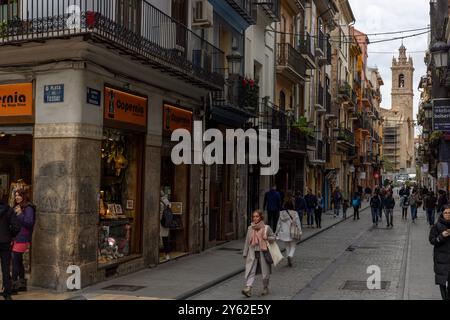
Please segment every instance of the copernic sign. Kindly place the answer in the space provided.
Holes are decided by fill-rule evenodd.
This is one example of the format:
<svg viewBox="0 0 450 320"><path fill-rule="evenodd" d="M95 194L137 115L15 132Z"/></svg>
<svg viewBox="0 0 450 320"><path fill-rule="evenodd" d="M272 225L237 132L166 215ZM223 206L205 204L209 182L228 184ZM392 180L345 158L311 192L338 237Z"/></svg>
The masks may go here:
<svg viewBox="0 0 450 320"><path fill-rule="evenodd" d="M33 88L32 83L20 83L18 84L12 84L0 85L0 117L17 116L33 116Z"/></svg>
<svg viewBox="0 0 450 320"><path fill-rule="evenodd" d="M104 100L104 118L110 120L131 124L146 127L147 123L147 98L139 96L107 87L105 87Z"/></svg>
<svg viewBox="0 0 450 320"><path fill-rule="evenodd" d="M433 100L433 121L434 125L433 126L436 131L450 132L450 99L437 99Z"/></svg>

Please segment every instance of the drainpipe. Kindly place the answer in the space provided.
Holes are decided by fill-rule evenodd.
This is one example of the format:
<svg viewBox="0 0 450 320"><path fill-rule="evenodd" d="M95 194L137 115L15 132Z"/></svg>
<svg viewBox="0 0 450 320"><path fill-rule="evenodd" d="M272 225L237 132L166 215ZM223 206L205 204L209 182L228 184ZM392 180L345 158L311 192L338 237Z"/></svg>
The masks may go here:
<svg viewBox="0 0 450 320"><path fill-rule="evenodd" d="M206 221L205 223L206 217L206 169L207 169L206 165L204 161L202 161L203 170L202 185L203 185L202 196L203 200L202 205L202 224L203 228L202 233L202 251L205 251L206 245ZM202 125L205 131L206 128L207 102L205 98L203 101L203 110ZM209 100L209 105L212 105L212 94L213 93L209 92L207 98L208 102Z"/></svg>

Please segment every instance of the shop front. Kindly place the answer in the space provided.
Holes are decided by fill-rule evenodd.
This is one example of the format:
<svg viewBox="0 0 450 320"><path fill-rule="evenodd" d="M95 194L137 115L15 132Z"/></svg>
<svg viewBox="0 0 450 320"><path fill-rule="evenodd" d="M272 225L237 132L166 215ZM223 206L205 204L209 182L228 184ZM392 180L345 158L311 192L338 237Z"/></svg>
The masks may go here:
<svg viewBox="0 0 450 320"><path fill-rule="evenodd" d="M171 158L172 147L178 142L171 142L171 134L178 129L185 129L192 134L193 120L193 112L184 108L165 103L163 104L163 138L161 154L160 218L162 218L164 207L170 203L170 205L173 216L172 226L168 228L160 227L160 232L159 261L162 262L185 255L190 251L189 244L189 231L190 211L191 203L190 199L191 171L190 165L185 164L175 165Z"/></svg>

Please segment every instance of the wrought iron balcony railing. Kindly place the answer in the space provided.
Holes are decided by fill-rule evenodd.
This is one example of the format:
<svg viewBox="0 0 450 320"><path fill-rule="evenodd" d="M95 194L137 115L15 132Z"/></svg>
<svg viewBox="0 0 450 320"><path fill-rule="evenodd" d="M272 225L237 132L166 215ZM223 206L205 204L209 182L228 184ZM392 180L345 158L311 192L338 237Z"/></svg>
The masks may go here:
<svg viewBox="0 0 450 320"><path fill-rule="evenodd" d="M326 53L325 50L325 39L326 41L325 34L320 30L319 29L317 40L316 51L318 48L318 52L320 51L322 52L318 54L320 55L324 55Z"/></svg>
<svg viewBox="0 0 450 320"><path fill-rule="evenodd" d="M315 50L314 39L307 31L303 39L302 38L299 45L301 54L308 58L312 61L315 61Z"/></svg>
<svg viewBox="0 0 450 320"><path fill-rule="evenodd" d="M346 143L352 146L356 145L355 144L355 137L354 132L344 128L338 128L337 131L337 141Z"/></svg>
<svg viewBox="0 0 450 320"><path fill-rule="evenodd" d="M278 43L278 57L277 62L278 66L284 67L288 67L298 75L304 78L306 71L306 64L304 59L300 53L289 43Z"/></svg>
<svg viewBox="0 0 450 320"><path fill-rule="evenodd" d="M352 92L351 94L352 89L348 82L346 81L340 81L339 86L338 92L341 97L347 100L350 100Z"/></svg>
<svg viewBox="0 0 450 320"><path fill-rule="evenodd" d="M140 1L138 7L117 7L117 2L106 0L89 1L85 0L52 0L21 1L22 6L14 17L0 23L0 46L12 44L17 45L22 43L64 38L82 35L106 43L110 46L131 55L138 60L164 70L173 75L193 84L214 90L220 89L224 83L223 69L224 53L201 37L173 19L155 7L145 0Z"/></svg>
<svg viewBox="0 0 450 320"><path fill-rule="evenodd" d="M231 107L245 112L251 115L255 115L258 113L259 99L259 86L252 80L248 80L241 76L238 76L232 77L226 80L225 89L222 91L213 92L213 105L217 107Z"/></svg>
<svg viewBox="0 0 450 320"><path fill-rule="evenodd" d="M237 12L250 24L256 24L256 2L253 0L224 0ZM270 1L264 1L267 2L272 2Z"/></svg>
<svg viewBox="0 0 450 320"><path fill-rule="evenodd" d="M256 4L260 6L264 12L273 22L277 22L280 21L281 9L280 0L258 0Z"/></svg>

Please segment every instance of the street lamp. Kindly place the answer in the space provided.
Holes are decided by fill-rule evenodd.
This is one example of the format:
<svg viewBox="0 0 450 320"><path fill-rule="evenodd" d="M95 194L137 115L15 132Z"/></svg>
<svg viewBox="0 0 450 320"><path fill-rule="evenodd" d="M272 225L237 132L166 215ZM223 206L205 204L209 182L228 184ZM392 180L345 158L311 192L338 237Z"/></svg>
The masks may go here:
<svg viewBox="0 0 450 320"><path fill-rule="evenodd" d="M438 41L430 48L430 52L431 52L435 68L439 69L448 67L449 56L449 52L450 46L446 44L446 43L442 41Z"/></svg>
<svg viewBox="0 0 450 320"><path fill-rule="evenodd" d="M229 74L236 75L236 74L240 74L241 68L242 56L238 50L238 48L235 44L232 49L233 50L231 54L226 56L228 63L229 70Z"/></svg>

